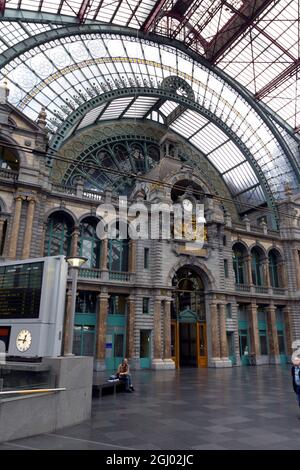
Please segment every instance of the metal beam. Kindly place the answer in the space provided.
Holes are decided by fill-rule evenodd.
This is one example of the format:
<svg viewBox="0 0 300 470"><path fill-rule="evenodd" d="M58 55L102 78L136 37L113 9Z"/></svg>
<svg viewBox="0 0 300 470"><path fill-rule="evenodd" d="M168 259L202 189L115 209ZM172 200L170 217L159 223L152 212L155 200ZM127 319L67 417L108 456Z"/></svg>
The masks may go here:
<svg viewBox="0 0 300 470"><path fill-rule="evenodd" d="M292 64L284 70L266 85L254 95L257 100L261 100L279 86L286 81L286 79L291 77L297 74L300 69L300 59L298 59Z"/></svg>
<svg viewBox="0 0 300 470"><path fill-rule="evenodd" d="M141 28L141 30L145 32L150 32L151 28L156 21L158 17L163 9L164 5L166 4L168 0L158 0L154 6L148 17L143 24Z"/></svg>
<svg viewBox="0 0 300 470"><path fill-rule="evenodd" d="M6 0L0 0L0 17L3 17L4 15L6 3Z"/></svg>
<svg viewBox="0 0 300 470"><path fill-rule="evenodd" d="M225 1L223 2L226 7L232 10L235 14L218 32L210 43L206 51L206 56L209 61L213 63L232 45L234 41L240 37L255 20L274 0L244 0L244 3L240 10L237 10Z"/></svg>
<svg viewBox="0 0 300 470"><path fill-rule="evenodd" d="M85 19L85 15L89 8L91 3L91 0L83 0L77 16L77 17L79 24L80 24L84 23Z"/></svg>
<svg viewBox="0 0 300 470"><path fill-rule="evenodd" d="M279 131L271 119L270 110L266 112L266 106L262 106L247 89L220 69L216 67L196 52L186 48L185 44L177 40L173 40L151 33L146 34L140 31L138 36L142 40L149 40L161 45L175 48L218 76L248 103L271 131L283 150L294 171L299 182L300 180L300 169L299 164ZM131 37L136 39L136 30L125 27L107 24L89 24L87 22L83 25L71 25L41 33L33 37L30 37L4 51L0 55L0 69L6 65L11 61L27 51L40 45L56 39L76 35L93 34L117 34L126 37ZM290 133L290 127L286 130ZM6 18L7 9L5 15Z"/></svg>

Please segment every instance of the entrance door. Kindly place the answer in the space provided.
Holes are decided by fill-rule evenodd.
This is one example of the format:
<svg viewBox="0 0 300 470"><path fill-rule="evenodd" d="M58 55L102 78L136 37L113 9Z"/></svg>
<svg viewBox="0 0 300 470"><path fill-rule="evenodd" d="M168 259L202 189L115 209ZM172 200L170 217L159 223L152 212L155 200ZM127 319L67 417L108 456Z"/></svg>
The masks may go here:
<svg viewBox="0 0 300 470"><path fill-rule="evenodd" d="M249 353L248 330L246 329L240 329L239 332L239 341L240 353L240 357L242 365L249 365Z"/></svg>
<svg viewBox="0 0 300 470"><path fill-rule="evenodd" d="M143 368L150 368L151 364L151 330L140 330L140 367Z"/></svg>
<svg viewBox="0 0 300 470"><path fill-rule="evenodd" d="M198 366L201 367L207 367L207 345L206 328L206 324L204 323L197 323L197 330L198 336L197 340L198 348Z"/></svg>
<svg viewBox="0 0 300 470"><path fill-rule="evenodd" d="M196 327L196 323L180 323L179 330L180 352L180 367L197 367L197 344L196 340L197 338Z"/></svg>
<svg viewBox="0 0 300 470"><path fill-rule="evenodd" d="M124 357L125 353L125 344L123 328L116 328L115 327L116 331L110 327L106 336L106 369L116 371L118 366L122 361Z"/></svg>

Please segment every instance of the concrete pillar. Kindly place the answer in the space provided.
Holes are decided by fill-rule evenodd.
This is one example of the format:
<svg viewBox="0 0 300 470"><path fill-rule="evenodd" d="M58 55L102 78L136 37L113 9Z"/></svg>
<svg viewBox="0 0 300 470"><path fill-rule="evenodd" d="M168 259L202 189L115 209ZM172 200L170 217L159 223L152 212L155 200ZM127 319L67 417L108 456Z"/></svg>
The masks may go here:
<svg viewBox="0 0 300 470"><path fill-rule="evenodd" d="M26 225L24 239L23 245L22 258L25 259L30 257L30 252L32 236L33 222L36 203L36 202L35 198L29 196L28 200L28 204L26 221Z"/></svg>
<svg viewBox="0 0 300 470"><path fill-rule="evenodd" d="M292 325L291 318L291 310L290 306L286 306L283 311L284 315L285 330L285 334L286 346L287 350L286 352L288 356L291 356L293 351L292 348L293 336L291 326Z"/></svg>
<svg viewBox="0 0 300 470"><path fill-rule="evenodd" d="M107 271L108 259L108 239L106 238L102 240L101 247L101 270L103 271Z"/></svg>
<svg viewBox="0 0 300 470"><path fill-rule="evenodd" d="M73 233L72 232L71 250L71 256L74 257L78 256L78 242L80 233L79 228L80 227L74 226Z"/></svg>
<svg viewBox="0 0 300 470"><path fill-rule="evenodd" d="M220 345L218 327L218 316L217 305L215 302L211 302L210 305L210 315L211 343L212 361L219 360L220 360Z"/></svg>
<svg viewBox="0 0 300 470"><path fill-rule="evenodd" d="M96 341L96 355L94 367L96 371L106 370L105 369L106 345L107 318L108 312L108 294L105 292L103 292L98 295L97 316Z"/></svg>
<svg viewBox="0 0 300 470"><path fill-rule="evenodd" d="M22 202L25 198L21 195L17 195L15 198L15 207L13 220L11 232L10 244L8 254L8 258L12 259L16 259L17 246L19 231L20 221L22 206Z"/></svg>
<svg viewBox="0 0 300 470"><path fill-rule="evenodd" d="M249 255L245 257L246 264L247 280L248 285L253 285L252 274L251 256L252 255Z"/></svg>
<svg viewBox="0 0 300 470"><path fill-rule="evenodd" d="M70 340L71 323L72 315L72 291L70 287L67 291L66 296L66 311L64 325L63 349L65 355L66 351L68 351L72 350L69 344Z"/></svg>
<svg viewBox="0 0 300 470"><path fill-rule="evenodd" d="M128 359L132 360L135 356L135 298L130 296L128 299L127 308L127 328L126 349L126 355Z"/></svg>
<svg viewBox="0 0 300 470"><path fill-rule="evenodd" d="M228 359L228 347L227 343L226 322L226 308L225 303L220 303L219 306L219 316L220 336L220 355L222 359Z"/></svg>
<svg viewBox="0 0 300 470"><path fill-rule="evenodd" d="M0 219L0 249L1 251L1 246L3 245L4 247L4 229L5 219ZM2 252L0 251L0 255L2 255Z"/></svg>
<svg viewBox="0 0 300 470"><path fill-rule="evenodd" d="M258 323L257 310L257 306L255 303L251 303L249 307L249 324L250 342L251 346L250 353L254 355L256 365L257 363L258 365L261 361L259 337Z"/></svg>
<svg viewBox="0 0 300 470"><path fill-rule="evenodd" d="M274 364L280 363L279 351L278 338L276 322L276 309L273 303L272 303L266 308L267 316L268 337L269 341L269 353L270 363L276 363Z"/></svg>
<svg viewBox="0 0 300 470"><path fill-rule="evenodd" d="M154 316L153 320L154 324L154 337L153 341L154 345L153 357L152 366L154 369L159 368L163 368L162 353L162 349L161 326L161 307L162 303L161 298L154 298Z"/></svg>

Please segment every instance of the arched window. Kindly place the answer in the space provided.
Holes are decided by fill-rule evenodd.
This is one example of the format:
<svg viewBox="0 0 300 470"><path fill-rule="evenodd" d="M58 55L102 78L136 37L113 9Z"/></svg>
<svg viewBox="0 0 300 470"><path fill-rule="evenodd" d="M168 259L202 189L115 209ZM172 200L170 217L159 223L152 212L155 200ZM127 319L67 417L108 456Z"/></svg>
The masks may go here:
<svg viewBox="0 0 300 470"><path fill-rule="evenodd" d="M269 253L268 257L269 265L269 273L271 286L276 288L279 287L279 274L278 265L279 257L276 251L271 250Z"/></svg>
<svg viewBox="0 0 300 470"><path fill-rule="evenodd" d="M66 214L62 212L56 212L48 218L45 240L45 248L44 250L45 256L63 255L68 256L70 255L71 242L72 230L72 221L70 217Z"/></svg>
<svg viewBox="0 0 300 470"><path fill-rule="evenodd" d="M243 245L239 244L235 244L233 248L233 252L232 257L233 261L233 265L235 276L235 280L236 284L245 284L246 282L245 269L245 261L246 251Z"/></svg>
<svg viewBox="0 0 300 470"><path fill-rule="evenodd" d="M262 264L263 256L259 249L254 248L251 253L251 259L252 277L252 281L255 286L262 286L263 284L263 262Z"/></svg>
<svg viewBox="0 0 300 470"><path fill-rule="evenodd" d="M4 146L4 147L0 145L0 169L6 169L16 171L20 170L19 169L19 159L15 152L11 150L11 149Z"/></svg>
<svg viewBox="0 0 300 470"><path fill-rule="evenodd" d="M190 310L198 314L199 319L205 320L204 299L204 286L202 280L198 274L191 269L183 267L178 270L173 280L173 286L176 288L175 293L173 309L173 316L178 314L186 310Z"/></svg>
<svg viewBox="0 0 300 470"><path fill-rule="evenodd" d="M109 240L108 246L109 248L108 252L109 258L109 271L128 272L128 260L129 246L128 239L116 239L114 240Z"/></svg>
<svg viewBox="0 0 300 470"><path fill-rule="evenodd" d="M80 227L79 252L80 256L86 257L87 261L84 265L85 267L94 268L99 268L100 264L100 258L101 242L97 236L96 229L98 221L92 217L88 217L81 222Z"/></svg>

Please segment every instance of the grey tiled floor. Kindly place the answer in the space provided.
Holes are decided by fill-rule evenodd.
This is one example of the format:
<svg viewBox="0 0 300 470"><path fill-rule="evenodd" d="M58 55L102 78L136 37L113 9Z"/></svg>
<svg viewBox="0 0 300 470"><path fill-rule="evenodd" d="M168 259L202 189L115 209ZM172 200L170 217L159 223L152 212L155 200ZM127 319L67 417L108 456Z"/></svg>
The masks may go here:
<svg viewBox="0 0 300 470"><path fill-rule="evenodd" d="M179 371L167 371L163 372L145 371L134 372L133 377L136 390L133 394L118 393L115 397L111 395L93 401L92 420L53 433L24 439L0 445L0 449L102 449L106 450L139 449L151 450L202 449L212 450L223 449L300 449L300 411L292 388L289 366L261 366L226 369L183 369Z"/></svg>

